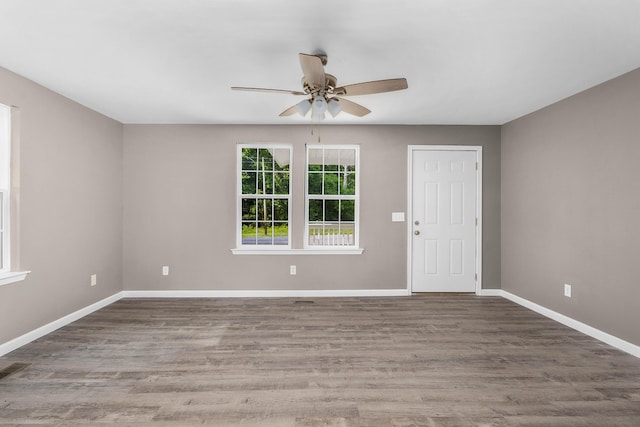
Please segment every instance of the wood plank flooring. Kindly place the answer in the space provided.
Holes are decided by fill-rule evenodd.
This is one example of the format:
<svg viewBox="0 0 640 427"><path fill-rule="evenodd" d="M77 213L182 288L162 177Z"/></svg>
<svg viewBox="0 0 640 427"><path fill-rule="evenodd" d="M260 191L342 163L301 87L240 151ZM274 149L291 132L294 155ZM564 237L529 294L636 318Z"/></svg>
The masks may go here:
<svg viewBox="0 0 640 427"><path fill-rule="evenodd" d="M0 426L43 425L193 426L197 425L306 427L337 426L640 426L640 360L498 297L430 295L388 298L247 299L124 299L0 358L0 370L16 362L30 365L0 380Z"/></svg>

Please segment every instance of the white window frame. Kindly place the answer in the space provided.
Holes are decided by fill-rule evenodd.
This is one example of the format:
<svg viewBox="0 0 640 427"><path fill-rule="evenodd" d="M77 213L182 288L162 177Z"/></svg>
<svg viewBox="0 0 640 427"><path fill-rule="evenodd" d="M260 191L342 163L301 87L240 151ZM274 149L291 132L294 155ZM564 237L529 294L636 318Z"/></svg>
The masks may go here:
<svg viewBox="0 0 640 427"><path fill-rule="evenodd" d="M12 139L13 135L12 126L15 119L12 113L13 107L4 104L0 104L0 121L2 122L0 134L0 171L3 175L0 179L0 196L2 200L0 226L2 230L2 236L0 244L2 245L2 263L0 266L0 286L24 280L31 271L14 271L11 267L15 268L15 262L11 260L11 241L17 236L11 236L11 214L18 206L10 206L16 202L16 194L11 194L13 184L11 180L12 176Z"/></svg>
<svg viewBox="0 0 640 427"><path fill-rule="evenodd" d="M236 250L251 250L263 252L291 250L291 243L292 237L291 230L292 206L293 146L290 144L266 143L256 143L254 144L237 144L237 170L236 168L237 183L236 230ZM243 244L242 239L242 199L249 195L242 194L242 150L247 148L254 149L285 149L289 150L289 179L288 194L263 194L255 198L280 199L287 199L287 221L288 225L287 229L288 233L286 245L264 244Z"/></svg>
<svg viewBox="0 0 640 427"><path fill-rule="evenodd" d="M11 161L11 108L0 103L0 172L3 176L0 176L0 221L1 245L0 274L6 274L10 272L10 255L11 251L10 244L10 203L11 197L10 193Z"/></svg>
<svg viewBox="0 0 640 427"><path fill-rule="evenodd" d="M359 243L359 230L360 216L359 212L360 200L360 145L354 145L314 144L308 144L305 149L305 206L304 245L305 250L322 251L337 253L355 251L362 254ZM355 195L309 195L309 181L308 177L309 171L309 154L311 149L336 150L355 150ZM313 245L309 244L309 232L310 228L309 217L309 200L354 200L354 243L351 245Z"/></svg>

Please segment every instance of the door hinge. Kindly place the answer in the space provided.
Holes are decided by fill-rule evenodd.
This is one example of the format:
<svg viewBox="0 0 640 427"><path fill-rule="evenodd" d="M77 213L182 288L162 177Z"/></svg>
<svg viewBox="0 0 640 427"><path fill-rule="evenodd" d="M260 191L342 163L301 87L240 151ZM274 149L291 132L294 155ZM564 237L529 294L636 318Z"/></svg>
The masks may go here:
<svg viewBox="0 0 640 427"><path fill-rule="evenodd" d="M478 276L476 272L475 274L475 279L476 283L478 279Z"/></svg>
<svg viewBox="0 0 640 427"><path fill-rule="evenodd" d="M475 225L478 226L478 218L475 218Z"/></svg>
<svg viewBox="0 0 640 427"><path fill-rule="evenodd" d="M476 165L476 170L480 169L479 168L479 164L477 161L476 163L475 167Z"/></svg>

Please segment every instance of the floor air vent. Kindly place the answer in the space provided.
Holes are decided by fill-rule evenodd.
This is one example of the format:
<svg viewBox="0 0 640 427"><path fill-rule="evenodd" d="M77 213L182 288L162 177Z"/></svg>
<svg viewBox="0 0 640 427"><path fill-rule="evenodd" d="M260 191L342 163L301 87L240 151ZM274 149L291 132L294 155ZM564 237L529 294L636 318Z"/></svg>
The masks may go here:
<svg viewBox="0 0 640 427"><path fill-rule="evenodd" d="M30 365L29 363L13 363L0 371L0 381L15 373L16 373L24 369Z"/></svg>

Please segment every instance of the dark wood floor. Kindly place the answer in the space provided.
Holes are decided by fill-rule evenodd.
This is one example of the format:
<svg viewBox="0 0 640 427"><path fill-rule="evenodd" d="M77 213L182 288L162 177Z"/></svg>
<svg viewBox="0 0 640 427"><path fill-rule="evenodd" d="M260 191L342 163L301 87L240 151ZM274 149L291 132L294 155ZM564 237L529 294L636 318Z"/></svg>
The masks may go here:
<svg viewBox="0 0 640 427"><path fill-rule="evenodd" d="M157 426L227 425L258 426L572 426L640 426L640 360L538 315L501 298L439 295L390 298L264 299L125 299L0 358L0 369L17 362L31 365L0 380L0 425L80 425Z"/></svg>

